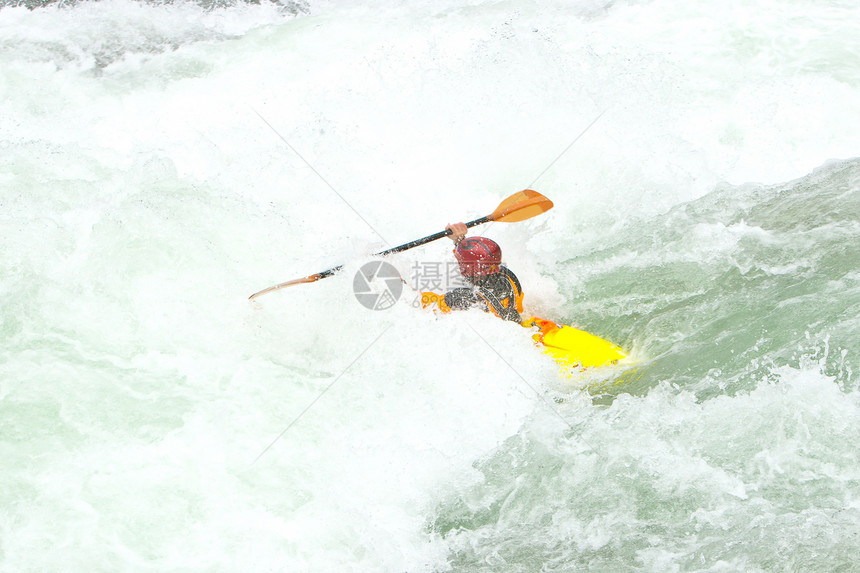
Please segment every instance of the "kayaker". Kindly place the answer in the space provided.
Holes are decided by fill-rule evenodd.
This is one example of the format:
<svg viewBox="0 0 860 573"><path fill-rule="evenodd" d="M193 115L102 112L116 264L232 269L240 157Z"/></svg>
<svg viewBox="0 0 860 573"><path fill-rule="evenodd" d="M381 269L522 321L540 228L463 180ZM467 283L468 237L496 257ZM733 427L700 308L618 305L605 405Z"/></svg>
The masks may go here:
<svg viewBox="0 0 860 573"><path fill-rule="evenodd" d="M509 269L501 264L501 248L496 242L485 237L466 237L467 226L461 222L445 226L453 232L449 237L455 243L454 254L464 280L469 286L454 289L444 294L429 292L422 292L421 302L424 308L434 305L443 312L447 312L477 307L510 321L521 322L523 293L519 280Z"/></svg>

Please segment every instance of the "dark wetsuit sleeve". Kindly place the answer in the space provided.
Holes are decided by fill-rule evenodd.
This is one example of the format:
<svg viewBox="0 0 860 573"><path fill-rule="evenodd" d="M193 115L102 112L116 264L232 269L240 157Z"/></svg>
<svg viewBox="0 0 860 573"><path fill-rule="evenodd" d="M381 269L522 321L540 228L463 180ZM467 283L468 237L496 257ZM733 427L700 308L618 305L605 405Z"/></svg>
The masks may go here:
<svg viewBox="0 0 860 573"><path fill-rule="evenodd" d="M521 322L521 317L516 307L516 298L520 293L519 282L513 274L506 270L483 278L476 282L474 287L459 288L448 292L444 297L445 304L453 310L462 310L477 307L485 311L492 311L503 319L517 322ZM514 284L508 279L507 275L511 275Z"/></svg>
<svg viewBox="0 0 860 573"><path fill-rule="evenodd" d="M448 292L444 296L445 303L452 309L463 310L479 305L486 307L485 301L471 288L458 288Z"/></svg>

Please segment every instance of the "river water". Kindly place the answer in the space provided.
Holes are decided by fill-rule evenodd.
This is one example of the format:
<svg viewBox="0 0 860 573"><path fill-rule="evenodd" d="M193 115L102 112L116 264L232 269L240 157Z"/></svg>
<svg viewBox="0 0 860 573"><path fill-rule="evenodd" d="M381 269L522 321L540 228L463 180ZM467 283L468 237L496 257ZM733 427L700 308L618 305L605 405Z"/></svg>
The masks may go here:
<svg viewBox="0 0 860 573"><path fill-rule="evenodd" d="M27 8L6 3L0 16L0 571L523 571L853 571L860 553L860 363L860 9L852 2L737 0L714 4L662 0L329 2L211 5L108 0ZM623 346L634 363L565 375L531 343L529 331L476 311L441 316L415 308L413 288L446 288L451 246L445 239L388 258L408 283L391 308L370 311L354 297L355 275L379 251L489 213L509 194L531 186L554 201L554 209L527 221L474 228L501 243L505 260L523 282L527 312L578 326ZM248 301L251 292L341 264L344 271L317 283L294 286Z"/></svg>

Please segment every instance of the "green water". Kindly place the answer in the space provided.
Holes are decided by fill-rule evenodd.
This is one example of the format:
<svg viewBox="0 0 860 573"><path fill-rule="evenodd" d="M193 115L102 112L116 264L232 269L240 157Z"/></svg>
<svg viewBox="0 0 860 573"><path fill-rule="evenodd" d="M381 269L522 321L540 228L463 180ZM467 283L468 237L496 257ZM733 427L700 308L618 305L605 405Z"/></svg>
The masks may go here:
<svg viewBox="0 0 860 573"><path fill-rule="evenodd" d="M858 392L860 215L858 8L845 2L733 2L717 5L626 1L305 3L210 5L104 0L31 9L0 5L0 572L73 571L495 572L604 571L693 572L854 571L860 548L860 396ZM532 220L475 228L498 242L524 287L527 313L578 325L625 347L636 364L563 376L522 328L476 311L439 316L414 308L408 295L387 311L369 311L353 296L353 276L372 253L487 214L505 197L530 185L551 199L556 207ZM451 262L450 242L441 241L387 258L406 278L416 266ZM342 274L247 301L251 292L342 264Z"/></svg>

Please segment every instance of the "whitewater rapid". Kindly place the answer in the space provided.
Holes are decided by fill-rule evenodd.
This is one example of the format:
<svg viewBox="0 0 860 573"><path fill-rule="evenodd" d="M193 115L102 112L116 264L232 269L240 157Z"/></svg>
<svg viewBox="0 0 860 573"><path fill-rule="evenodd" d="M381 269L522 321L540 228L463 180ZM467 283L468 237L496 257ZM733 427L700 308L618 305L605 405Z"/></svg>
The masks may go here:
<svg viewBox="0 0 860 573"><path fill-rule="evenodd" d="M860 297L860 9L848 2L734 1L713 6L668 2L327 2L208 5L107 0L29 9L4 5L0 16L0 571L703 571L850 571L860 548L860 394L857 386ZM501 243L505 260L523 282L527 312L583 327L626 348L638 365L567 378L531 344L529 331L475 311L440 317L415 308L410 287L390 310L369 311L354 297L354 275L371 254L491 212L503 198L530 185L554 201L554 209L530 221L475 228ZM443 240L387 258L411 284L416 271L451 261L450 244ZM263 287L342 265L337 276L247 300Z"/></svg>

